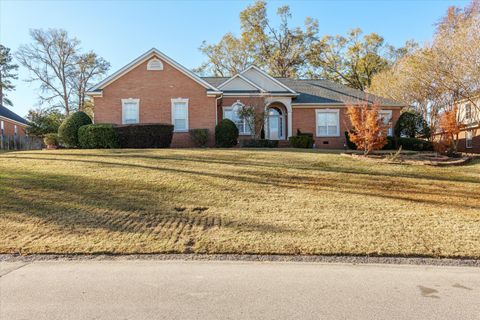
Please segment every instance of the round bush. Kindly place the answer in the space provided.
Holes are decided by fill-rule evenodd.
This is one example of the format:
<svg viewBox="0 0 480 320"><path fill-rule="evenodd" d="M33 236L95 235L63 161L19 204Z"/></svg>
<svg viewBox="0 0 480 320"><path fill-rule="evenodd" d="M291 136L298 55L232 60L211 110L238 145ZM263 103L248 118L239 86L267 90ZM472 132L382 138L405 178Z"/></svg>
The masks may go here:
<svg viewBox="0 0 480 320"><path fill-rule="evenodd" d="M59 137L67 147L79 147L78 132L79 128L85 125L91 124L92 122L90 117L86 113L79 111L81 112L76 112L71 115L64 120L60 126L58 132Z"/></svg>
<svg viewBox="0 0 480 320"><path fill-rule="evenodd" d="M191 138L197 147L204 147L207 145L208 141L208 129L190 129L189 132Z"/></svg>
<svg viewBox="0 0 480 320"><path fill-rule="evenodd" d="M79 144L81 148L86 149L113 148L117 148L119 144L118 143L118 139L113 125L109 124L89 124L91 125L86 125L79 128L78 133Z"/></svg>
<svg viewBox="0 0 480 320"><path fill-rule="evenodd" d="M215 127L215 141L217 147L232 147L236 145L238 141L239 132L237 127L236 127L235 123L228 119L224 119Z"/></svg>
<svg viewBox="0 0 480 320"><path fill-rule="evenodd" d="M48 146L58 146L59 142L58 134L54 133L47 133L49 134L45 134L44 139L44 143Z"/></svg>

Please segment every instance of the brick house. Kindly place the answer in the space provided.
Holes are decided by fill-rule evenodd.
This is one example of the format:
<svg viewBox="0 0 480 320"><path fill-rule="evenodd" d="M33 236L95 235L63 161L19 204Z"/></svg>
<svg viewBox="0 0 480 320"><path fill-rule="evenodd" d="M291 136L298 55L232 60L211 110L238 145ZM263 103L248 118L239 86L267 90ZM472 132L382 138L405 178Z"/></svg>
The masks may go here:
<svg viewBox="0 0 480 320"><path fill-rule="evenodd" d="M365 101L381 105L381 116L390 127L390 134L403 106L397 102L372 95L367 97L365 93L343 85L324 80L304 80L285 78L274 78L255 66L251 66L242 72L231 77L200 77L156 49L151 49L89 90L88 94L94 101L94 123L128 124L133 123L174 123L174 132L172 147L191 147L193 144L187 130L197 128L208 128L210 133L210 145L214 142L214 131L216 124L224 118L229 118L237 124L241 138L251 137L251 133L247 124L239 118L236 111L243 106L252 106L266 109L266 116L264 132L265 138L279 141L285 144L289 137L296 134L297 130L313 133L316 148L343 148L345 143L345 132L349 126L345 106Z"/></svg>
<svg viewBox="0 0 480 320"><path fill-rule="evenodd" d="M0 135L5 136L26 136L26 131L25 129L27 125L27 121L26 120L4 106L0 105Z"/></svg>

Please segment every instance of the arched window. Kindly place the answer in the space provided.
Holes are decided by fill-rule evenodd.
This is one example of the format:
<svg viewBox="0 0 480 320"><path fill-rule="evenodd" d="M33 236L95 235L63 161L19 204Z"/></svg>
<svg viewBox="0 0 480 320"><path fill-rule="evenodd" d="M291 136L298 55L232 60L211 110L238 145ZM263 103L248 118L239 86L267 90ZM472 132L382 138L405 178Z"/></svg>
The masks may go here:
<svg viewBox="0 0 480 320"><path fill-rule="evenodd" d="M147 65L147 70L163 70L163 65L161 61L162 60L156 59L158 58L154 58L150 60Z"/></svg>
<svg viewBox="0 0 480 320"><path fill-rule="evenodd" d="M251 134L251 120L243 118L240 117L238 113L241 108L245 108L246 106L240 102L238 101L231 106L223 108L223 117L224 119L228 119L234 122L239 130L239 134L242 135L247 135Z"/></svg>

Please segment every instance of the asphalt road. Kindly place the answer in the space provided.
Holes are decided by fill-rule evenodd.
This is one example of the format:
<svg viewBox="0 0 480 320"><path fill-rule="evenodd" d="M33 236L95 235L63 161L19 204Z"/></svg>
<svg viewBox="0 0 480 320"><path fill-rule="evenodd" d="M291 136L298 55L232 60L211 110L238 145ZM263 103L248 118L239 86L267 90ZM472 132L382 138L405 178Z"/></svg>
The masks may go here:
<svg viewBox="0 0 480 320"><path fill-rule="evenodd" d="M185 261L39 261L31 263L19 262L0 262L0 319L202 319L452 319L480 319L480 268L468 267L414 266L253 262Z"/></svg>

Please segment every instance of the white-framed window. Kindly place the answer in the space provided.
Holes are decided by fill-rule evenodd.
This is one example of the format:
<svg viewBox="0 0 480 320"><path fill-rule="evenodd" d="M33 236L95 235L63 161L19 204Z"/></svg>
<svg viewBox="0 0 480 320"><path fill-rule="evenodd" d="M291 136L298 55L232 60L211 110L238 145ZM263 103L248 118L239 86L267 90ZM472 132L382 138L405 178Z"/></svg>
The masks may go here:
<svg viewBox="0 0 480 320"><path fill-rule="evenodd" d="M172 123L174 126L174 132L187 132L189 128L188 107L188 99L180 98L171 99L171 105Z"/></svg>
<svg viewBox="0 0 480 320"><path fill-rule="evenodd" d="M473 148L473 132L472 130L468 130L467 132L466 130L466 148Z"/></svg>
<svg viewBox="0 0 480 320"><path fill-rule="evenodd" d="M339 110L337 109L316 109L316 137L337 137L340 135Z"/></svg>
<svg viewBox="0 0 480 320"><path fill-rule="evenodd" d="M392 114L392 110L380 110L379 113L379 115L383 122L383 124L387 126L387 136L391 136L393 135L392 122L391 124Z"/></svg>
<svg viewBox="0 0 480 320"><path fill-rule="evenodd" d="M147 70L156 71L157 71L163 70L163 64L160 59L154 58L150 60L149 61L147 64Z"/></svg>
<svg viewBox="0 0 480 320"><path fill-rule="evenodd" d="M140 122L139 117L139 99L134 99L130 98L128 99L122 99L122 124L133 124L138 123Z"/></svg>
<svg viewBox="0 0 480 320"><path fill-rule="evenodd" d="M242 118L241 119L238 113L241 108L245 107L246 106L238 101L231 106L223 108L223 117L224 119L228 119L234 122L236 125L239 131L239 135L249 135L251 134L251 130L250 125L248 119Z"/></svg>
<svg viewBox="0 0 480 320"><path fill-rule="evenodd" d="M1 132L0 133L3 135L4 134L5 126L3 119L1 122L0 120L0 128Z"/></svg>
<svg viewBox="0 0 480 320"><path fill-rule="evenodd" d="M472 110L470 102L469 104L468 102L465 106L465 119L467 120L471 120L472 118Z"/></svg>
<svg viewBox="0 0 480 320"><path fill-rule="evenodd" d="M18 129L17 125L14 125L14 135L17 135L18 133Z"/></svg>

